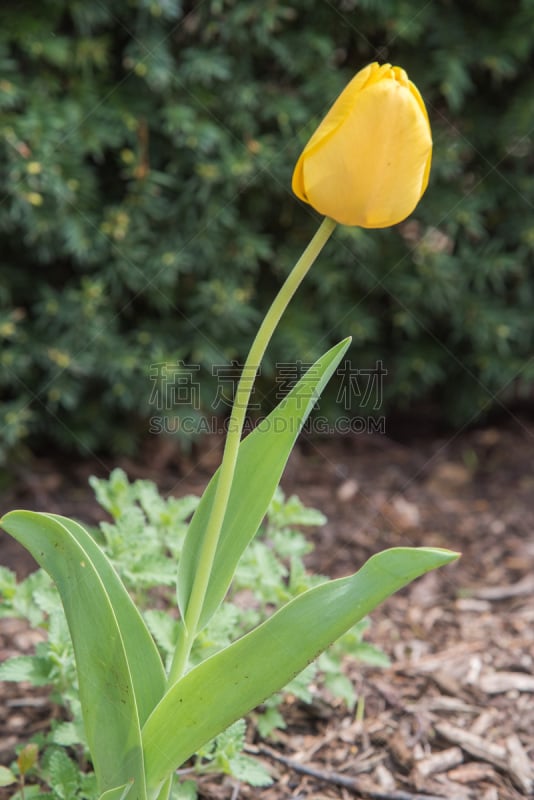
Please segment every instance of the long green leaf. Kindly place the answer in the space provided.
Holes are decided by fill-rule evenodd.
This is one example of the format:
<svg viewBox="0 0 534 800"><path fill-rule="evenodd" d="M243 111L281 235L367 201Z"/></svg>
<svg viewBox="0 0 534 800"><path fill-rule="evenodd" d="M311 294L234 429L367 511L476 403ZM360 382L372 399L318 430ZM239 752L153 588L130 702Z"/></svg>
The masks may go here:
<svg viewBox="0 0 534 800"><path fill-rule="evenodd" d="M59 515L47 514L45 515L63 524L78 543L88 554L104 585L116 618L123 641L132 681L139 717L142 726L166 690L166 677L162 661L154 640L137 608L130 597L115 569L93 538L79 523Z"/></svg>
<svg viewBox="0 0 534 800"><path fill-rule="evenodd" d="M329 645L391 594L425 572L453 561L459 555L446 550L431 548L394 548L375 555L354 575L325 583L298 596L256 629L193 669L171 687L147 721L142 731L148 787L156 787L204 744L286 684Z"/></svg>
<svg viewBox="0 0 534 800"><path fill-rule="evenodd" d="M271 501L295 441L319 396L349 347L351 339L345 339L330 350L317 361L271 414L241 442L230 497L199 622L199 628L207 623L222 601L232 579L238 562L243 552L257 531ZM211 511L218 478L217 471L205 491L190 524L178 568L177 591L178 603L184 619L200 557L204 534Z"/></svg>
<svg viewBox="0 0 534 800"><path fill-rule="evenodd" d="M3 517L0 523L5 530L27 548L41 566L50 573L60 592L75 652L83 717L99 789L102 793L133 781L135 788L130 797L134 800L146 800L146 792L139 715L122 633L107 589L93 560L95 553L92 547L80 543L84 538L75 523L65 524L52 516L28 511L14 511ZM134 616L125 611L127 605L120 601L122 621L129 628ZM116 598L118 579L115 575L112 591ZM104 568L105 577L110 578L108 570ZM97 558L98 566L102 567L102 559Z"/></svg>

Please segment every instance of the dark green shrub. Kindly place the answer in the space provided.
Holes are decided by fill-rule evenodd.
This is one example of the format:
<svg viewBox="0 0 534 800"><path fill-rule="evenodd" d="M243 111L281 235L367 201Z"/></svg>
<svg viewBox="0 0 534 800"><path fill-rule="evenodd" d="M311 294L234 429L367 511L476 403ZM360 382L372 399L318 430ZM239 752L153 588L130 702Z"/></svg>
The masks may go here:
<svg viewBox="0 0 534 800"><path fill-rule="evenodd" d="M219 384L212 367L242 361L261 314L316 225L314 214L295 200L289 189L293 165L311 130L350 76L370 60L387 60L405 67L427 100L435 137L435 156L430 188L412 219L395 229L370 232L340 228L301 292L272 347L260 384L272 404L275 362L310 361L333 340L353 333L352 366L369 369L380 358L388 370L385 408L435 400L446 417L466 422L533 379L532 333L534 218L532 67L534 4L526 0L506 6L494 1L349 0L327 3L219 0L183 4L176 0L118 0L112 4L43 0L39 3L6 3L0 13L0 249L0 434L4 451L35 432L85 452L99 448L132 449L154 411L154 389L163 364L199 365L200 412L211 415ZM192 410L178 403L176 414Z"/></svg>

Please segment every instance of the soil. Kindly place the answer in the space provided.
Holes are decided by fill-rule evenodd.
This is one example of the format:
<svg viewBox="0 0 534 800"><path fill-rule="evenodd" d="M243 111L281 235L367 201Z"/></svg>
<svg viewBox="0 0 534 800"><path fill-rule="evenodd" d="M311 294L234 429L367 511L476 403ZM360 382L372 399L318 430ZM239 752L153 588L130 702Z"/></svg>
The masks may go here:
<svg viewBox="0 0 534 800"><path fill-rule="evenodd" d="M381 669L351 662L345 665L359 696L356 714L318 689L309 707L288 697L286 715L289 725L274 741L260 741L251 725L249 751L262 760L275 778L272 787L256 790L226 778L205 777L200 783L202 797L220 799L352 798L480 800L510 800L534 796L534 537L534 426L531 420L516 418L507 424L445 436L410 437L410 442L384 436L302 440L291 458L281 486L328 515L328 524L310 534L316 546L307 563L314 571L336 577L355 570L368 556L386 547L432 545L462 551L462 558L454 564L425 576L375 610L366 639L389 654L391 667ZM18 470L16 487L4 490L0 512L16 507L37 508L73 516L91 524L103 518L86 481L90 474L106 475L112 465L102 461L67 463L41 458ZM169 443L151 442L141 463L121 462L131 478L145 477L156 481L165 494L199 493L220 461L221 441L211 438L186 458ZM9 764L16 746L47 726L54 711L45 690L6 683L0 690L0 763ZM0 659L31 650L37 637L18 620L0 619ZM22 577L33 568L31 560L9 537L0 533L0 563L10 566ZM0 800L10 797L9 790L0 790Z"/></svg>

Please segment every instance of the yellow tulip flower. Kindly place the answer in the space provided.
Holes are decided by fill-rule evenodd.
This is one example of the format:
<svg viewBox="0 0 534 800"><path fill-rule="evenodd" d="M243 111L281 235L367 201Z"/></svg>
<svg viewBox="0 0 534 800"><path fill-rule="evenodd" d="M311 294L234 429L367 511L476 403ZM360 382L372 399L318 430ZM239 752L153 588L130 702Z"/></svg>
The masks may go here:
<svg viewBox="0 0 534 800"><path fill-rule="evenodd" d="M420 93L401 68L372 63L357 73L335 102L305 147L295 167L292 183L294 193L322 214L342 224L373 228L383 228L399 223L413 211L427 187L431 163L432 141L428 116Z"/></svg>

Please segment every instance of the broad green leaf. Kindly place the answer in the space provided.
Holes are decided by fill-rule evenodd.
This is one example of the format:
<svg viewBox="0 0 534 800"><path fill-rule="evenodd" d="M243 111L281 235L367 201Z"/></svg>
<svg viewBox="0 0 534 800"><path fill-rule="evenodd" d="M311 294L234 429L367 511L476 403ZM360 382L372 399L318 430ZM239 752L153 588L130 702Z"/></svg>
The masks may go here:
<svg viewBox="0 0 534 800"><path fill-rule="evenodd" d="M27 548L41 566L50 573L60 592L73 643L77 666L81 702L86 732L99 788L101 792L133 780L135 787L135 800L146 800L139 716L123 637L106 587L93 560L95 553L74 522L67 525L50 515L27 511L14 511L3 517L0 523L5 530ZM126 610L126 600L121 600L122 621L126 628L136 624ZM120 593L118 576L114 576L112 593L117 597ZM102 567L102 559L97 557L98 566ZM133 641L130 630L127 636Z"/></svg>
<svg viewBox="0 0 534 800"><path fill-rule="evenodd" d="M80 774L78 766L71 760L64 749L55 749L51 754L48 760L47 769L49 776L49 782L52 787L61 800L69 800L75 796L80 783Z"/></svg>
<svg viewBox="0 0 534 800"><path fill-rule="evenodd" d="M232 579L238 562L243 552L257 531L277 487L295 441L319 396L349 347L351 339L345 339L330 350L317 361L271 414L241 442L230 497L198 626L202 627L207 623L222 601ZM178 602L182 617L185 618L194 579L198 567L204 534L211 511L219 473L217 470L205 491L190 524L178 568L177 590Z"/></svg>
<svg viewBox="0 0 534 800"><path fill-rule="evenodd" d="M204 744L286 684L335 640L395 591L426 572L455 560L459 554L437 548L393 548L371 557L358 572L348 577L327 582L298 596L256 629L193 669L171 687L147 721L142 732L148 788L156 786L181 765Z"/></svg>
<svg viewBox="0 0 534 800"><path fill-rule="evenodd" d="M67 518L52 514L45 515L63 524L78 543L89 555L105 587L121 633L131 676L141 726L164 694L166 687L166 676L158 649L141 615L129 595L116 571L94 539L81 525Z"/></svg>
<svg viewBox="0 0 534 800"><path fill-rule="evenodd" d="M37 761L39 753L39 749L37 743L30 743L23 747L23 748L18 755L17 764L21 775L23 776L27 774L30 769L34 767ZM65 757L68 758L65 753Z"/></svg>
<svg viewBox="0 0 534 800"><path fill-rule="evenodd" d="M6 767L0 765L0 787L4 787L12 784L18 782L16 777L11 770Z"/></svg>

